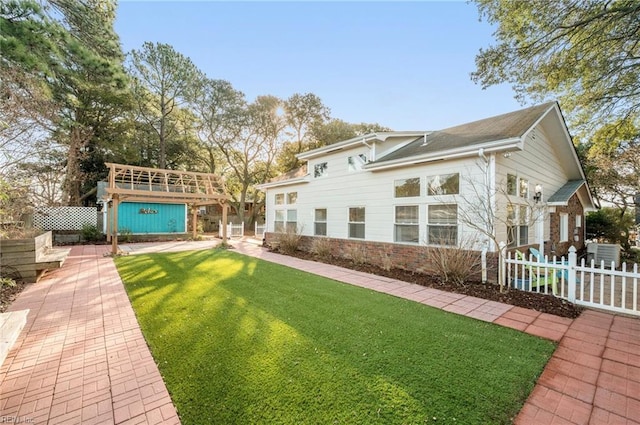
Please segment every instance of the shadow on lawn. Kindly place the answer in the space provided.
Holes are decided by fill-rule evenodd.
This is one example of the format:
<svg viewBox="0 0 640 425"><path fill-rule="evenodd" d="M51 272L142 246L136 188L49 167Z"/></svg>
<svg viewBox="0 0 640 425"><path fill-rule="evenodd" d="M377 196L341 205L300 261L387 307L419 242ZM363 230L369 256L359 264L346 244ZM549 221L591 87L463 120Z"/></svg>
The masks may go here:
<svg viewBox="0 0 640 425"><path fill-rule="evenodd" d="M270 422L289 423L322 423L332 421L355 423L408 423L456 418L463 423L507 423L517 412L553 350L553 344L486 323L443 312L421 305L229 252L208 251L129 257L121 268L124 281L134 280L133 269L145 266L147 270L134 278L145 281L126 285L144 331L184 423L211 420L218 423Z"/></svg>

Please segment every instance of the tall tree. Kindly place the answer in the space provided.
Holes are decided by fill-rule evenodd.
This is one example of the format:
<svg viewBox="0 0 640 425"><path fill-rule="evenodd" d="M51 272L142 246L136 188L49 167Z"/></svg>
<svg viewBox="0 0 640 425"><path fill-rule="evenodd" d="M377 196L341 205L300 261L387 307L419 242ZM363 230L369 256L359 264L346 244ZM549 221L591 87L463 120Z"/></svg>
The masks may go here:
<svg viewBox="0 0 640 425"><path fill-rule="evenodd" d="M485 87L506 82L511 84L520 97L542 98L551 94L559 98L564 110L573 113L573 123L586 124L600 118L606 121L608 117L625 118L635 115L640 111L640 2L632 0L594 1L549 0L515 1L507 0L476 0L481 17L498 27L494 35L497 41L496 45L480 51L476 58L477 69L471 78Z"/></svg>
<svg viewBox="0 0 640 425"><path fill-rule="evenodd" d="M194 104L194 108L199 119L198 135L201 147L201 160L205 165L208 172L213 173L224 173L227 167L223 152L238 139L248 119L247 104L243 93L234 89L229 81L207 79L197 89Z"/></svg>
<svg viewBox="0 0 640 425"><path fill-rule="evenodd" d="M96 134L115 120L120 115L124 105L126 78L122 64L123 57L117 36L113 30L116 5L115 1L89 0L55 0L48 3L45 9L28 0L11 1L14 12L21 9L20 13L2 22L3 37L2 42L13 48L2 65L24 71L27 76L41 83L57 108L48 130L52 135L52 140L66 147L66 168L65 188L67 203L78 206L83 200L83 187L86 183L86 177L83 171L83 161L93 148L99 145Z"/></svg>
<svg viewBox="0 0 640 425"><path fill-rule="evenodd" d="M175 127L169 124L169 116L172 112L188 102L194 95L193 90L204 77L190 59L178 52L169 44L145 42L140 50L133 50L130 54L130 71L134 78L136 97L139 101L140 113L149 126L156 132L159 139L159 157L158 164L160 168L166 168L167 164L166 155L168 140L173 134Z"/></svg>

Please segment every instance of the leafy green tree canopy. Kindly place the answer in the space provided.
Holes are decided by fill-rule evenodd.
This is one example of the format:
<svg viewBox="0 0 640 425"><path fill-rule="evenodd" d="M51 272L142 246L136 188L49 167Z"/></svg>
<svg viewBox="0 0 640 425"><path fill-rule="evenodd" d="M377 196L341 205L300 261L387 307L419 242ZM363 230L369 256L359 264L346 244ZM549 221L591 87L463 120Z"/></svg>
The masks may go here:
<svg viewBox="0 0 640 425"><path fill-rule="evenodd" d="M515 1L511 0L475 0L482 18L497 26L495 36L497 44L479 52L476 58L477 70L472 73L472 79L485 87L502 83L511 83L521 99L528 97L539 99L551 94L557 96L566 112L577 113L571 118L577 123L585 124L597 118L626 118L640 111L640 2L633 0L598 1L548 0Z"/></svg>

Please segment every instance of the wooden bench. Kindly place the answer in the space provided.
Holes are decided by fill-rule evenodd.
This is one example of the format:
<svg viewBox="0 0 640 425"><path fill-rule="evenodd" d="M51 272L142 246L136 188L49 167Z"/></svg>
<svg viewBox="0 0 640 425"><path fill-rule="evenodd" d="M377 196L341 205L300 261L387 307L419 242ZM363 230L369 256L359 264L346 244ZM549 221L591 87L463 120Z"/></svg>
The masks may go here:
<svg viewBox="0 0 640 425"><path fill-rule="evenodd" d="M34 238L24 239L6 239L0 240L0 264L2 275L8 277L25 281L30 283L37 282L44 274L48 270L60 268L71 250L67 248L52 248L52 236L51 232L46 232Z"/></svg>
<svg viewBox="0 0 640 425"><path fill-rule="evenodd" d="M29 310L22 310L13 312L0 313L0 366L1 366L10 350L14 344L23 328L26 324L27 317Z"/></svg>

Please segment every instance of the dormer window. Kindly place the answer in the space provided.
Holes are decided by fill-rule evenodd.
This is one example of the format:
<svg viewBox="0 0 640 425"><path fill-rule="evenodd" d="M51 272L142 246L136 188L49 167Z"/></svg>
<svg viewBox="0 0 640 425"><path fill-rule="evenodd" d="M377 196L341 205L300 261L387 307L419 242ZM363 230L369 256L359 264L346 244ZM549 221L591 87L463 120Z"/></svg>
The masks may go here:
<svg viewBox="0 0 640 425"><path fill-rule="evenodd" d="M358 154L360 155L349 156L348 159L348 171L350 172L359 171L362 169L363 165L367 163L367 158L365 154Z"/></svg>
<svg viewBox="0 0 640 425"><path fill-rule="evenodd" d="M315 164L314 169L314 178L317 178L324 177L328 175L328 166L327 162L323 162L321 163Z"/></svg>

